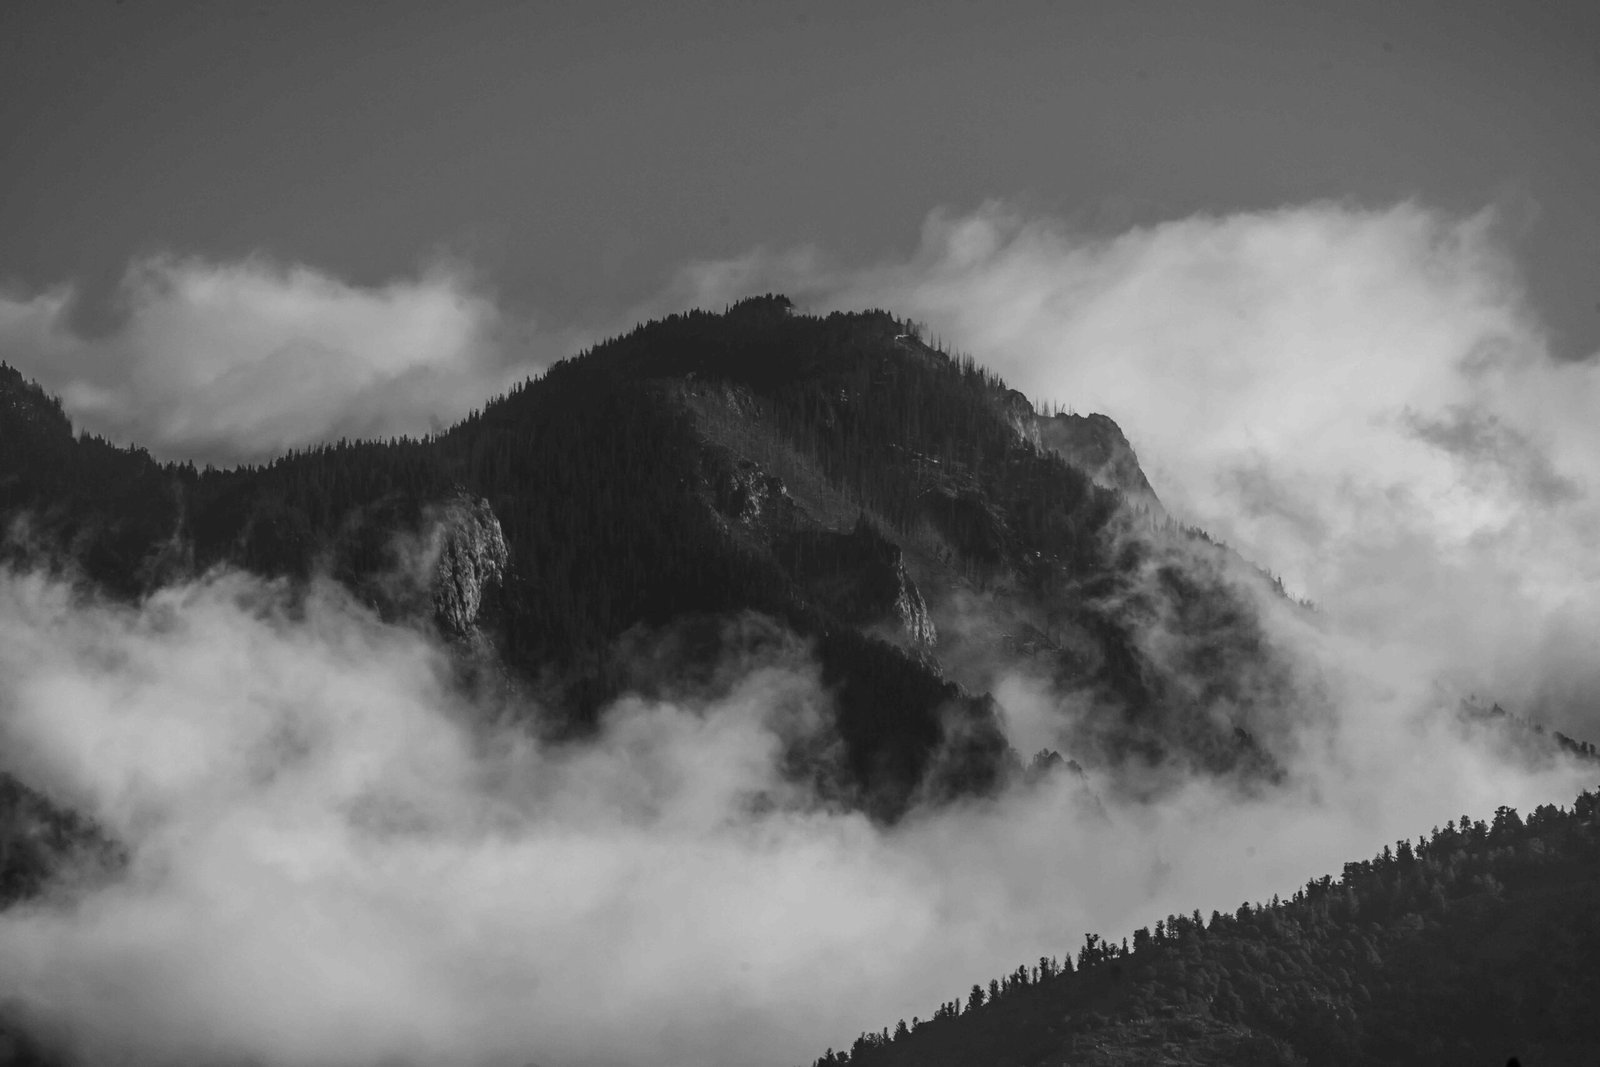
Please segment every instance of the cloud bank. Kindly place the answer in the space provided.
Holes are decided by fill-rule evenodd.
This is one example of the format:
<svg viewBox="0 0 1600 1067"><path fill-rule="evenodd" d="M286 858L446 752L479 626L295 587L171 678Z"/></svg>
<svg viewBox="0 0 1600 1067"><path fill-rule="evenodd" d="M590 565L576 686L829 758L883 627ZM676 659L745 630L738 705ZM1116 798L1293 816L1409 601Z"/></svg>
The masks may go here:
<svg viewBox="0 0 1600 1067"><path fill-rule="evenodd" d="M917 1014L1020 961L1070 951L1087 929L1118 934L1172 912L1226 907L1279 892L1455 814L1571 797L1583 773L1559 760L1523 765L1497 757L1447 723L1398 713L1413 694L1352 700L1286 789L1252 799L1197 778L1155 805L1114 800L1096 816L1069 775L991 802L917 813L892 829L816 804L776 770L785 736L826 729L827 698L806 649L794 640L758 658L732 658L711 685L663 700L621 699L593 744L553 749L491 724L501 717L451 689L448 654L417 631L381 622L330 584L298 592L235 573L165 590L137 608L100 602L38 575L0 576L0 747L6 769L101 821L130 851L127 870L0 913L0 1002L21 1002L89 1063L414 1064L796 1064L867 1029Z"/></svg>
<svg viewBox="0 0 1600 1067"><path fill-rule="evenodd" d="M131 264L116 295L120 321L103 336L83 336L69 321L75 290L67 286L32 295L0 294L0 356L60 395L67 411L79 425L119 441L144 445L161 457L227 463L267 459L286 450L345 437L419 435L444 428L513 382L566 352L574 337L537 334L530 325L505 313L460 269L441 264L415 277L362 288L310 267L281 265L259 257L229 263L159 255Z"/></svg>
<svg viewBox="0 0 1600 1067"><path fill-rule="evenodd" d="M935 211L910 255L865 266L839 264L817 249L762 253L686 268L673 288L673 299L719 307L729 296L776 288L817 310L879 306L925 322L945 343L973 354L1033 398L1109 414L1121 424L1168 509L1285 577L1291 589L1391 639L1450 661L1465 689L1491 693L1570 731L1600 732L1594 701L1600 671L1577 664L1600 630L1600 513L1595 492L1600 432L1600 360L1557 361L1525 299L1493 210L1461 218L1407 202L1379 210L1320 203L1272 211L1186 218L1105 237L992 204L966 215Z"/></svg>

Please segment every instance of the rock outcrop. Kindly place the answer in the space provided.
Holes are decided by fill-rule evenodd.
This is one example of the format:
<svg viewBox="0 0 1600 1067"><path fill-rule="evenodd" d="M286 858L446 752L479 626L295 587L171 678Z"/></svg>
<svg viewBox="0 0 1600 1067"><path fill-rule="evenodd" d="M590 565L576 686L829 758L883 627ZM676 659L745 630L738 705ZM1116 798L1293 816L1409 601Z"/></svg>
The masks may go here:
<svg viewBox="0 0 1600 1067"><path fill-rule="evenodd" d="M1120 491L1128 502L1160 514L1164 512L1140 465L1132 447L1118 425L1110 417L1095 413L1090 415L1058 414L1049 418L1036 418L1036 441L1041 448L1053 452L1070 464L1084 471L1099 485Z"/></svg>
<svg viewBox="0 0 1600 1067"><path fill-rule="evenodd" d="M778 546L776 554L800 585L840 619L860 626L888 623L898 629L914 649L930 650L937 644L938 634L924 598L905 566L901 549L862 518L850 532L816 531L797 533Z"/></svg>
<svg viewBox="0 0 1600 1067"><path fill-rule="evenodd" d="M487 500L461 493L439 508L429 538L432 558L430 589L435 619L443 630L453 636L464 636L470 632L478 619L486 589L504 577L509 555L501 526Z"/></svg>
<svg viewBox="0 0 1600 1067"><path fill-rule="evenodd" d="M1021 438L1038 448L1042 448L1039 424L1043 421L1036 411L1033 403L1020 391L1013 389L1002 393L998 401L1001 414Z"/></svg>
<svg viewBox="0 0 1600 1067"><path fill-rule="evenodd" d="M1097 413L1082 415L1067 413L1045 416L1038 414L1032 402L1018 390L1007 390L999 395L996 402L1001 415L1020 438L1041 451L1054 453L1073 466L1083 470L1100 486L1121 492L1127 502L1158 516L1164 516L1165 512L1144 474L1132 447L1118 425L1108 416Z"/></svg>
<svg viewBox="0 0 1600 1067"><path fill-rule="evenodd" d="M789 498L782 480L765 472L751 460L739 460L726 471L715 488L718 509L731 520L751 531L771 532L793 525L793 501Z"/></svg>
<svg viewBox="0 0 1600 1067"><path fill-rule="evenodd" d="M902 629L914 646L931 650L937 643L938 635L924 597L905 569L903 561L897 559L894 566L897 589L894 608Z"/></svg>

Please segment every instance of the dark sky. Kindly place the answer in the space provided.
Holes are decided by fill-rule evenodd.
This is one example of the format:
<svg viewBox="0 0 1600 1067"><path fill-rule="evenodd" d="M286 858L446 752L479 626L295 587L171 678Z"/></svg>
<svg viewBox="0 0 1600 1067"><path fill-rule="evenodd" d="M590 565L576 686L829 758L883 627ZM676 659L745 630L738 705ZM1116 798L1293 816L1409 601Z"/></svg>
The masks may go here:
<svg viewBox="0 0 1600 1067"><path fill-rule="evenodd" d="M1600 351L1600 4L1585 0L1510 3L906 4L240 4L11 2L0 8L0 277L24 291L73 280L86 290L81 325L104 324L98 300L136 254L157 250L227 258L262 251L368 284L411 270L441 253L466 257L510 306L560 320L605 317L654 292L681 262L814 241L844 258L868 259L913 247L926 212L940 205L966 211L995 196L1097 231L1187 215L1334 198L1375 205L1408 196L1461 211L1499 203L1517 228L1535 297L1570 355Z"/></svg>

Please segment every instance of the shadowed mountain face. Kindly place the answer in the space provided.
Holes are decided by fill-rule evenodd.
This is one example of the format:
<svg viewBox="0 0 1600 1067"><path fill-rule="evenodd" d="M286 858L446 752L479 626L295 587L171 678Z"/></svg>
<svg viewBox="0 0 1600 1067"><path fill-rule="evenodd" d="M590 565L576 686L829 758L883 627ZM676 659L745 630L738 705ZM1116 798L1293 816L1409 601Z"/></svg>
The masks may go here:
<svg viewBox="0 0 1600 1067"><path fill-rule="evenodd" d="M423 619L458 642L479 673L537 693L553 711L540 725L551 736L582 736L618 690L656 685L616 654L625 636L748 610L766 614L813 641L836 700L841 749L833 765L804 768L831 798L892 818L916 800L991 789L1019 769L986 693L1007 670L1025 670L1087 712L1064 724L1074 758L1093 764L1175 762L1248 780L1278 773L1259 736L1273 732L1271 699L1291 696L1253 617L1228 553L1165 522L1128 442L1108 417L1038 416L1021 396L972 362L931 349L887 312L800 316L779 296L653 322L551 369L441 435L420 441L340 442L253 468L200 472L74 434L59 405L7 368L0 386L0 508L12 559L70 560L89 580L126 597L221 564L298 579L326 570L389 617ZM1177 621L1184 647L1152 655L1150 634ZM711 641L684 645L684 656L715 659L722 651Z"/></svg>

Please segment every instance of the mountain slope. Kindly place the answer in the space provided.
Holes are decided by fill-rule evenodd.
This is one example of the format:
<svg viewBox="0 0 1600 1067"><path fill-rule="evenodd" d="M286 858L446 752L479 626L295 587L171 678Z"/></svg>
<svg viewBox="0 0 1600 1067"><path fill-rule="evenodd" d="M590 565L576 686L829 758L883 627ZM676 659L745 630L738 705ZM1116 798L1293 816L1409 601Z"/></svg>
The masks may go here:
<svg viewBox="0 0 1600 1067"><path fill-rule="evenodd" d="M771 296L652 322L553 367L440 434L419 440L340 442L226 472L169 463L74 432L58 401L0 364L0 559L55 570L129 601L221 566L286 578L291 591L331 575L386 620L431 631L452 652L463 683L498 690L550 744L582 745L619 694L666 695L793 634L811 650L830 701L824 740L796 738L780 760L805 805L862 811L878 821L1084 769L1133 797L1199 773L1247 792L1282 778L1298 727L1321 711L1315 685L1263 623L1262 604L1297 612L1267 575L1163 512L1121 431L1106 416L1045 415L974 362L926 347L908 324L880 311L812 317ZM972 1013L945 1011L900 1041L859 1042L857 1062L1040 1062L1065 1055L1095 1062L1314 1062L1323 1045L1378 1062L1382 1042L1410 1040L1376 1002L1384 988L1409 990L1407 1004L1457 1020L1455 1001L1428 1001L1407 954L1459 967L1463 989L1495 988L1478 960L1450 955L1495 935L1495 889L1481 880L1507 839L1464 827L1460 848L1449 837L1333 886L1322 882L1288 907L1199 922L1179 921L1128 956L1092 942L1072 980L1013 975L998 1003ZM37 894L53 878L116 866L117 846L17 774L0 782L0 906ZM990 694L1019 677L1045 694L1059 748L1026 764L1006 740L1005 711ZM1539 867L1553 894L1529 914L1571 915L1591 883L1581 859ZM1496 711L1477 715L1530 751L1593 749ZM1539 847L1564 854L1587 839L1576 829ZM1436 905L1437 937L1408 917ZM1535 881L1495 873L1509 893Z"/></svg>
<svg viewBox="0 0 1600 1067"><path fill-rule="evenodd" d="M1502 806L1490 824L1467 819L1383 852L1372 860L1346 864L1341 877L1314 879L1289 900L1239 908L1235 914L1170 916L1116 944L1091 936L1074 962L1043 959L939 1008L929 1021L859 1037L850 1051L824 1054L817 1067L875 1067L956 1065L1018 1067L1066 1062L1089 1065L1142 1064L1318 1065L1446 1063L1498 1067L1514 1054L1532 1066L1600 1063L1600 909L1600 796L1586 791L1569 810L1544 805L1526 819Z"/></svg>
<svg viewBox="0 0 1600 1067"><path fill-rule="evenodd" d="M1093 763L1185 761L1213 773L1275 774L1271 754L1254 742L1273 714L1234 683L1242 663L1267 664L1271 653L1218 549L1173 527L1160 547L1134 529L1121 485L1148 492L1130 448L1110 420L1095 416L1066 433L977 365L928 348L887 312L800 316L779 296L653 322L554 367L440 435L422 440L338 442L252 468L201 472L73 433L58 405L9 369L0 374L0 516L13 530L12 558L70 560L95 582L126 597L222 563L299 579L325 569L391 617L416 615L439 568L396 544L439 543L439 517L477 512L479 537L504 540L503 556L470 592L472 619L434 614L433 623L500 662L558 711L545 730L582 736L602 705L625 687L649 686L617 652L626 633L754 609L815 640L847 747L841 766L808 769L837 796L890 817L917 798L992 787L1017 770L985 692L1001 668L1023 667L1102 710L1079 726L1072 754ZM1193 655L1181 678L1142 647L1142 630L1181 614ZM1253 691L1270 694L1275 683L1253 667ZM1186 676L1204 662L1202 686Z"/></svg>

